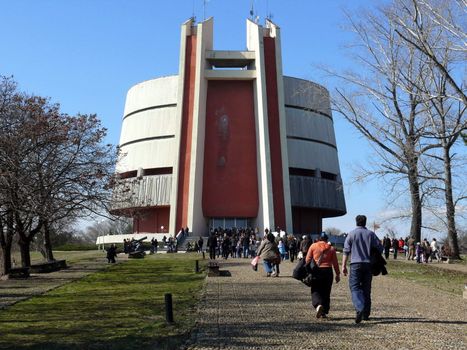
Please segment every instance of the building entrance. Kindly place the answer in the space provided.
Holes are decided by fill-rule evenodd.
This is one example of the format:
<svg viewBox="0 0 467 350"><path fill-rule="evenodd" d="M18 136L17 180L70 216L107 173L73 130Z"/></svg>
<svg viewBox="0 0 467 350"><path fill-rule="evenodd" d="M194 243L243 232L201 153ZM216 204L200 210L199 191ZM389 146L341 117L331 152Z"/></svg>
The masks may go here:
<svg viewBox="0 0 467 350"><path fill-rule="evenodd" d="M221 228L226 229L237 228L237 229L250 227L249 226L250 222L248 218L210 218L209 221L209 228L212 229Z"/></svg>

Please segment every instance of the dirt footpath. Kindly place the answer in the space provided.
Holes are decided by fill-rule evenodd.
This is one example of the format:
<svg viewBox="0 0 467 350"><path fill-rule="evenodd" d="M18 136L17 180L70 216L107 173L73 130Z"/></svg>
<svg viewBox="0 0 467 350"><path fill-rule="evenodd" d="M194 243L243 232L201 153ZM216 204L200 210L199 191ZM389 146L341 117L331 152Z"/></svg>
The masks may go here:
<svg viewBox="0 0 467 350"><path fill-rule="evenodd" d="M266 277L261 265L258 272L254 272L249 264L249 259L233 259L227 261L219 260L221 270L229 270L231 277L208 277L205 294L200 305L197 323L197 328L187 348L191 350L224 349L356 349L363 350L386 349L467 349L467 301L459 296L442 293L404 280L397 280L387 276L378 276L373 279L372 299L373 303L371 319L358 325L354 323L355 312L352 306L347 276L340 283L333 285L330 314L328 319L316 319L314 310L311 306L310 289L291 277L292 269L294 265L287 261L281 265L281 277Z"/></svg>

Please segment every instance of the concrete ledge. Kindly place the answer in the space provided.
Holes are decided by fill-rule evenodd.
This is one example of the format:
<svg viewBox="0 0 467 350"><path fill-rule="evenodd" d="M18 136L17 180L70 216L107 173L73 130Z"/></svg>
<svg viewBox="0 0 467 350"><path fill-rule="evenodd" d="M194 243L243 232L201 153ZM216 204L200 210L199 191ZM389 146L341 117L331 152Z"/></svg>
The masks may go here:
<svg viewBox="0 0 467 350"><path fill-rule="evenodd" d="M7 276L2 276L4 280L5 279L26 278L28 278L30 274L30 268L28 267L14 267L16 268L11 268Z"/></svg>
<svg viewBox="0 0 467 350"><path fill-rule="evenodd" d="M67 268L66 260L55 260L57 261L47 262L31 265L30 270L31 273L47 273L56 271Z"/></svg>

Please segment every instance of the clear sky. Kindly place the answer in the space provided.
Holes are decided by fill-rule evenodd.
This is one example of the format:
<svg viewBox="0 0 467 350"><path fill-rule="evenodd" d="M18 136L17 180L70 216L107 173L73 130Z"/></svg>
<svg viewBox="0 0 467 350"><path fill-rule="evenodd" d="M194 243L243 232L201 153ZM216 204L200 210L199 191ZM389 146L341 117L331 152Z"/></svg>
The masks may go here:
<svg viewBox="0 0 467 350"><path fill-rule="evenodd" d="M246 42L246 20L249 16L252 0L209 0L203 9L203 0L0 0L0 31L3 35L0 50L0 75L13 75L21 90L51 98L53 102L59 102L66 113L96 113L108 129L108 142L118 144L126 93L130 87L139 82L157 77L178 73L180 25L194 14L198 20L214 16L214 49L245 50ZM284 74L315 81L333 90L326 78L315 66L323 63L337 70L352 66L352 61L347 57L343 48L350 41L350 35L343 30L343 8L354 10L367 8L383 1L364 0L255 0L254 8L262 24L266 15L272 15L272 20L281 27ZM335 114L334 121L348 214L342 217L324 220L324 228L334 226L346 232L354 227L354 217L358 214L367 214L370 225L375 221L379 222L392 209L385 203L383 190L374 182L363 185L352 184L352 166L359 164L365 167L365 161L371 155L368 145L345 121ZM408 224L393 224L400 231L400 235L406 236Z"/></svg>

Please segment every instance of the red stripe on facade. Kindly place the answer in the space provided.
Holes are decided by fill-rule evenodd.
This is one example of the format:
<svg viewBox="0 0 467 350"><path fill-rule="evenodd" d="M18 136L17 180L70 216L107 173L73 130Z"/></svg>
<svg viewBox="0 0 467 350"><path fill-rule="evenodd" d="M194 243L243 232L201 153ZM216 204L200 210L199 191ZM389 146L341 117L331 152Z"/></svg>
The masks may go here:
<svg viewBox="0 0 467 350"><path fill-rule="evenodd" d="M283 229L286 227L284 195L281 151L280 128L277 79L275 38L264 37L265 70L268 116L269 140L270 146L271 168L272 183L274 210L274 219L275 225Z"/></svg>
<svg viewBox="0 0 467 350"><path fill-rule="evenodd" d="M258 215L259 202L258 189L256 140L253 83L249 81L208 81L207 98L203 178L203 192L202 201L204 217L223 217L252 218Z"/></svg>
<svg viewBox="0 0 467 350"><path fill-rule="evenodd" d="M196 36L192 35L186 38L185 65L185 69L183 97L183 105L181 125L179 164L178 185L177 204L176 227L170 228L172 232L176 232L179 228L187 226L190 170L192 139L193 114L194 104L195 77L196 71Z"/></svg>

